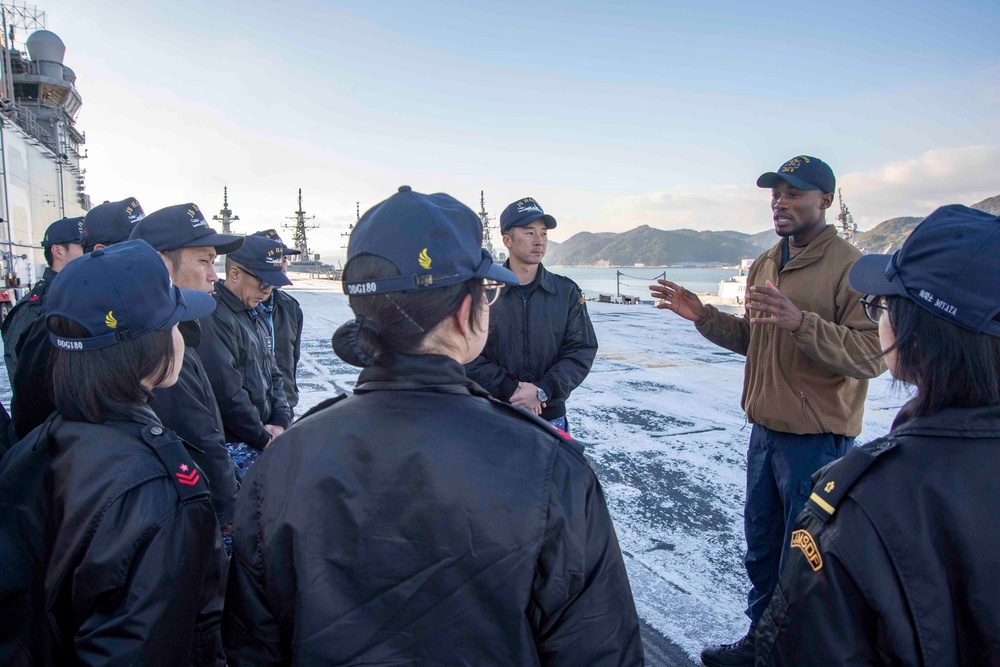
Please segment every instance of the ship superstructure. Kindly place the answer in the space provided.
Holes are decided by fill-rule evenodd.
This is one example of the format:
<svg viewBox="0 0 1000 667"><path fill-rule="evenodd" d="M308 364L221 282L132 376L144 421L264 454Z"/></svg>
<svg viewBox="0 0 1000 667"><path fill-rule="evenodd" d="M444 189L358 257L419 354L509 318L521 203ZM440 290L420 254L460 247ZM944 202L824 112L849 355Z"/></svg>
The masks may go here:
<svg viewBox="0 0 1000 667"><path fill-rule="evenodd" d="M283 225L283 228L292 230L292 246L302 254L290 258L287 264L287 271L310 272L316 272L320 273L332 271L332 267L321 262L319 254L310 254L307 238L307 230L316 229L318 225L308 225L308 221L313 220L316 216L307 216L302 203L302 192L301 187L298 191L298 208L289 219L295 222L291 225Z"/></svg>
<svg viewBox="0 0 1000 667"><path fill-rule="evenodd" d="M90 201L84 190L84 170L80 167L86 136L75 127L76 118L82 105L82 97L75 87L76 75L64 62L66 47L57 35L45 29L45 13L22 6L3 4L0 8L0 26L3 30L0 69L0 242L3 254L3 269L7 283L17 282L26 285L41 275L45 264L40 244L48 225L61 217L83 216L90 208ZM22 46L16 38L27 34L27 39Z"/></svg>
<svg viewBox="0 0 1000 667"><path fill-rule="evenodd" d="M495 228L492 223L492 217L486 212L485 205L484 191L481 191L481 200L480 198L481 209L479 213L483 229L483 240L482 245L492 256L495 262L501 264L505 262L507 258L507 254L502 250L495 247L492 240L492 234L491 229Z"/></svg>
<svg viewBox="0 0 1000 667"><path fill-rule="evenodd" d="M853 238L857 231L857 225L854 220L852 215L843 200L840 187L838 190L838 198L840 209L837 219L840 225L840 233L844 239L853 243Z"/></svg>

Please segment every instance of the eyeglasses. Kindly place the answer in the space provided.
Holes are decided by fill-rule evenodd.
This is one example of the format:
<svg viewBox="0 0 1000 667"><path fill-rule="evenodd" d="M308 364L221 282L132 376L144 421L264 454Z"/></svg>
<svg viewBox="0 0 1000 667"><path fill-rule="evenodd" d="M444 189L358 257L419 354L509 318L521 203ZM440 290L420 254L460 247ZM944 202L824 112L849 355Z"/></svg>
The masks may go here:
<svg viewBox="0 0 1000 667"><path fill-rule="evenodd" d="M237 266L237 268L246 274L258 280L259 282L258 289L261 291L265 291L272 286L261 279L253 273L242 267Z"/></svg>
<svg viewBox="0 0 1000 667"><path fill-rule="evenodd" d="M483 279L483 284L486 300L486 306L492 306L498 300L504 286L503 283Z"/></svg>
<svg viewBox="0 0 1000 667"><path fill-rule="evenodd" d="M884 311L887 311L887 307L885 304L885 297L880 295L866 295L860 299L865 314L871 322L878 324Z"/></svg>

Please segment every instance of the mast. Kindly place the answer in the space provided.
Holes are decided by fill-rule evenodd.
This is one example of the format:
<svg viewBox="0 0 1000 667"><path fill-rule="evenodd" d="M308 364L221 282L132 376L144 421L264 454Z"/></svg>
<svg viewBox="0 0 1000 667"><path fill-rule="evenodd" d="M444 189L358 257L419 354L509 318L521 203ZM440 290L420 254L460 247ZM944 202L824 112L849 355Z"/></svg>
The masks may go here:
<svg viewBox="0 0 1000 667"><path fill-rule="evenodd" d="M224 186L224 204L218 215L213 216L213 221L219 221L222 225L222 234L231 234L230 223L240 220L239 216L234 216L233 211L229 209L227 186Z"/></svg>
<svg viewBox="0 0 1000 667"><path fill-rule="evenodd" d="M491 221L489 215L486 211L485 206L484 191L481 190L481 209L479 213L483 229L483 238L482 245L491 255L496 256L492 242L490 227L490 223Z"/></svg>
<svg viewBox="0 0 1000 667"><path fill-rule="evenodd" d="M841 189L838 187L838 199L840 207L840 211L837 218L840 224L842 236L847 240L851 240L857 231L857 225L854 220L852 215L843 200Z"/></svg>
<svg viewBox="0 0 1000 667"><path fill-rule="evenodd" d="M302 189L298 189L298 209L289 219L294 221L294 225L282 225L286 229L292 229L293 246L302 253L302 259L310 259L310 254L307 242L306 231L309 229L316 229L318 225L307 225L306 222L315 218L315 216L309 216L307 217L302 205Z"/></svg>
<svg viewBox="0 0 1000 667"><path fill-rule="evenodd" d="M360 202L356 202L356 219L355 223L350 223L346 232L341 233L341 236L345 239L342 241L341 248L343 249L347 249L349 244L349 239L350 235L353 230L354 226L360 219Z"/></svg>

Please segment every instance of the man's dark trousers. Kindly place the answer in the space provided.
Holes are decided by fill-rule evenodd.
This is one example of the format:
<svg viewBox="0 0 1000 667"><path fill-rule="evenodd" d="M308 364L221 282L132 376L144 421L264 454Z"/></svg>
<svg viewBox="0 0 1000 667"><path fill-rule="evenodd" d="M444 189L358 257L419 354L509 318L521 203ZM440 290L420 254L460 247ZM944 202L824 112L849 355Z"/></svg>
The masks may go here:
<svg viewBox="0 0 1000 667"><path fill-rule="evenodd" d="M747 548L745 564L752 587L748 595L747 614L754 624L760 619L778 583L788 550L795 520L804 507L812 488L811 476L821 467L843 456L854 444L854 438L830 434L797 435L772 430L755 423L751 433L747 461L747 495L744 513Z"/></svg>

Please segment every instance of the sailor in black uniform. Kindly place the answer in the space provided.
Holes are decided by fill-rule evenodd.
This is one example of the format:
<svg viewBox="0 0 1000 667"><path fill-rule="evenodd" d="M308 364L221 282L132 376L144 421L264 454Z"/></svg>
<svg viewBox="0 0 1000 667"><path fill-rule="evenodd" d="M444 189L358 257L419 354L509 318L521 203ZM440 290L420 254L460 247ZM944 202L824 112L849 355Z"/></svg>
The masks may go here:
<svg viewBox="0 0 1000 667"><path fill-rule="evenodd" d="M96 251L69 264L53 281L47 300L47 319L52 347L52 376L56 411L0 461L0 607L5 613L0 628L0 665L136 664L172 666L224 664L219 630L226 564L219 528L203 474L182 441L161 423L147 403L153 388L171 386L181 369L184 345L177 323L208 315L216 305L207 293L173 287L163 261L145 241L132 241Z"/></svg>
<svg viewBox="0 0 1000 667"><path fill-rule="evenodd" d="M487 338L490 305L504 285L517 285L517 278L482 249L482 224L472 210L445 194L423 195L404 188L363 215L351 234L343 284L356 318L336 331L333 348L345 361L363 367L353 396L330 399L308 413L274 441L247 474L237 509L224 632L229 665L305 663L324 664L639 665L643 658L637 617L621 553L600 485L580 446L531 413L496 400L466 376L463 365L478 356Z"/></svg>

